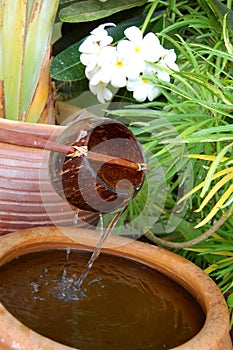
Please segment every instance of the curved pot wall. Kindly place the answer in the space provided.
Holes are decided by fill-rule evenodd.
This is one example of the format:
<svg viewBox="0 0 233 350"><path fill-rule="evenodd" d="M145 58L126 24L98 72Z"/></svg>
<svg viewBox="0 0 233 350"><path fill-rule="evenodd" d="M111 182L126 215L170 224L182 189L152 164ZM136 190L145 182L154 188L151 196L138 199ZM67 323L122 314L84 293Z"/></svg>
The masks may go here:
<svg viewBox="0 0 233 350"><path fill-rule="evenodd" d="M41 149L26 147L0 142L0 235L24 228L46 225L60 225L64 224L68 225L73 224L75 209L70 206L63 200L57 194L50 183L48 173L48 156L49 152ZM36 135L48 139L61 133L64 127L51 125L26 123L0 120L0 128L24 133L30 135ZM82 219L94 224L96 223L96 216L82 210L79 215Z"/></svg>

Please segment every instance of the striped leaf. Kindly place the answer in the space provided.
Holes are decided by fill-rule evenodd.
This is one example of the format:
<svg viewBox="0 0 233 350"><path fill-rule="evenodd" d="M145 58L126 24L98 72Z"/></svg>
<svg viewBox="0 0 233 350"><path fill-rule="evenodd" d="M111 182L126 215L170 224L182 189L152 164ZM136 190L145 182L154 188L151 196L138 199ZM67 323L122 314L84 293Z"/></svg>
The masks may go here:
<svg viewBox="0 0 233 350"><path fill-rule="evenodd" d="M36 96L36 92L40 77L45 64L50 65L50 57L46 54L50 48L51 34L59 0L26 0L22 1L16 0L0 0L0 75L1 89L0 116L15 120L31 120L27 116L34 97ZM43 92L43 96L37 97L38 105L38 120L40 111L45 107L48 96ZM47 57L46 64L43 60ZM34 117L32 121L37 121ZM34 108L36 107L34 102Z"/></svg>

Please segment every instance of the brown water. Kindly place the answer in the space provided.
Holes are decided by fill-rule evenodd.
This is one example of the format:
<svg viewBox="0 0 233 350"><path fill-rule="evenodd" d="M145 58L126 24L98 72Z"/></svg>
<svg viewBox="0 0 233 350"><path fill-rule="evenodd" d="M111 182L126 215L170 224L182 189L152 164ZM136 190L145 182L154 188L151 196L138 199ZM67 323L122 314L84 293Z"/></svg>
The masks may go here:
<svg viewBox="0 0 233 350"><path fill-rule="evenodd" d="M83 350L163 350L178 346L192 337L200 330L204 321L204 316L200 308L191 295L174 282L147 266L127 259L102 253L93 266L83 283L82 288L78 290L75 284L87 264L91 253L86 251L70 250L48 250L46 251L27 254L16 259L0 268L0 299L7 309L22 322L37 332L61 343Z"/></svg>

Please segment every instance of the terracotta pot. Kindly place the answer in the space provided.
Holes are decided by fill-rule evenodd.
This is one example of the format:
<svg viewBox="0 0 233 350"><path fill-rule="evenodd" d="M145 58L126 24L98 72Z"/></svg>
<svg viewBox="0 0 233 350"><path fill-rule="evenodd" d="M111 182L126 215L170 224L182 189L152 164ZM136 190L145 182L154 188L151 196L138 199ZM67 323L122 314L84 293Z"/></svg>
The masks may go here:
<svg viewBox="0 0 233 350"><path fill-rule="evenodd" d="M112 211L119 207L124 207L137 192L143 183L144 173L141 167L144 161L143 154L135 137L124 125L109 118L96 117L82 118L78 120L77 108L75 122L71 127L17 122L0 119L0 234L8 233L19 229L52 224L57 225L71 225L75 217L76 206L79 210L78 215L78 225L83 226L87 223L95 225L98 219L98 215L89 213ZM88 155L79 152L79 148L88 149ZM50 160L50 153L46 149L54 150ZM126 160L129 154L130 159Z"/></svg>
<svg viewBox="0 0 233 350"><path fill-rule="evenodd" d="M54 189L48 180L48 152L37 148L32 148L11 144L9 138L9 143L5 142L0 142L0 235L24 228L46 225L66 225L73 224L76 209L68 204L58 196ZM39 136L48 139L59 134L64 130L64 126L18 122L6 120L0 118L0 128L4 135L5 130L16 131L24 134ZM79 110L77 107L64 104L59 105L60 110L59 123L61 123L67 118L72 115L77 115ZM82 224L86 221L95 225L98 217L85 211L81 211L78 216L82 219Z"/></svg>
<svg viewBox="0 0 233 350"><path fill-rule="evenodd" d="M159 271L178 283L192 294L201 306L205 314L206 318L204 325L197 335L184 344L173 349L180 350L231 350L232 346L229 334L229 315L227 306L223 297L220 291L213 281L207 276L195 265L181 257L173 253L148 244L128 239L115 236L110 236L105 243L102 251L106 253L124 257L147 265ZM89 249L95 246L98 240L98 235L93 231L88 230L63 227L58 228L52 227L43 227L34 229L22 230L0 238L0 266L14 258L25 253L51 248L66 248ZM33 350L46 349L62 350L71 348L55 342L34 332L22 324L16 319L0 304L0 349L29 349Z"/></svg>

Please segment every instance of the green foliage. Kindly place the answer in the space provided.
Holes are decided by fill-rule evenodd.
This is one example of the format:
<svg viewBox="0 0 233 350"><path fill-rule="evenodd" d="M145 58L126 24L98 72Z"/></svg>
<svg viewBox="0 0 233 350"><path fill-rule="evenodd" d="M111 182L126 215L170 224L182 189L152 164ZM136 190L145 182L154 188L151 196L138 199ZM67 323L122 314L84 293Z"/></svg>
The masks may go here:
<svg viewBox="0 0 233 350"><path fill-rule="evenodd" d="M66 82L77 81L81 81L86 79L85 73L85 69L81 62L80 61L80 54L78 50L79 46L82 43L78 42L69 47L65 50L56 56L53 60L50 67L51 77L56 80L60 80Z"/></svg>
<svg viewBox="0 0 233 350"><path fill-rule="evenodd" d="M233 11L228 7L224 4L218 0L209 0L209 4L220 18L223 19L225 15L226 17L227 15L227 24L230 30L232 31L233 29Z"/></svg>
<svg viewBox="0 0 233 350"><path fill-rule="evenodd" d="M121 11L145 4L147 0L117 0L119 1L112 0L108 0L104 3L98 0L85 0L83 1L75 1L70 5L65 7L60 10L59 15L60 20L64 22L84 22L93 21L102 18L104 18Z"/></svg>
<svg viewBox="0 0 233 350"><path fill-rule="evenodd" d="M161 89L161 94L155 101L144 103L135 103L130 93L122 89L117 92L108 110L111 116L124 122L134 133L144 149L150 170L147 174L147 181L138 195L134 199L123 216L120 225L128 224L132 233L137 237L148 231L153 235L171 242L184 242L200 237L211 229L213 234L207 239L188 249L177 249L176 251L203 268L216 282L226 296L230 310L233 308L233 223L231 215L233 196L233 170L232 161L233 135L233 96L232 92L233 80L233 48L232 44L233 14L230 0L222 2L217 0L165 0L161 1L150 1L145 7L146 19L140 25L144 33L149 30L156 32L165 48L174 48L178 58L179 72L172 72L170 82L160 81L155 77L150 80ZM84 73L82 66L73 68L73 63L79 64L77 51L79 42L55 58L51 68L52 76L57 79L83 81ZM127 20L122 27L110 28L112 36L121 29L114 39L116 41L123 37L124 25L129 26ZM62 69L70 59L71 63L67 73ZM222 227L217 226L218 221L222 223ZM76 55L72 64L71 56ZM118 109L113 106L115 101Z"/></svg>
<svg viewBox="0 0 233 350"><path fill-rule="evenodd" d="M153 77L152 82L161 88L161 96L151 103L136 104L129 96L124 100L124 94L117 93L117 100L125 103L124 107L113 112L117 118L125 121L132 129L149 155L151 172L163 169L166 194L164 203L156 208L160 213L157 221L149 229L154 235L172 242L183 242L201 236L223 218L227 209L231 209L233 200L232 149L233 145L232 128L233 96L232 92L233 80L233 66L231 20L232 11L214 0L215 8L210 2L200 1L164 1L163 5L167 7L159 19L150 18L150 24L158 29L158 21L162 25L158 35L165 47L175 47L178 57L179 72L173 72L171 82L163 82ZM229 308L232 308L233 280L233 222L230 215L211 237L189 249L176 251L194 262L202 268L214 279L228 299ZM157 192L147 198L147 203L155 203L154 198L160 194L161 188L157 187ZM157 9L161 8L161 2Z"/></svg>

